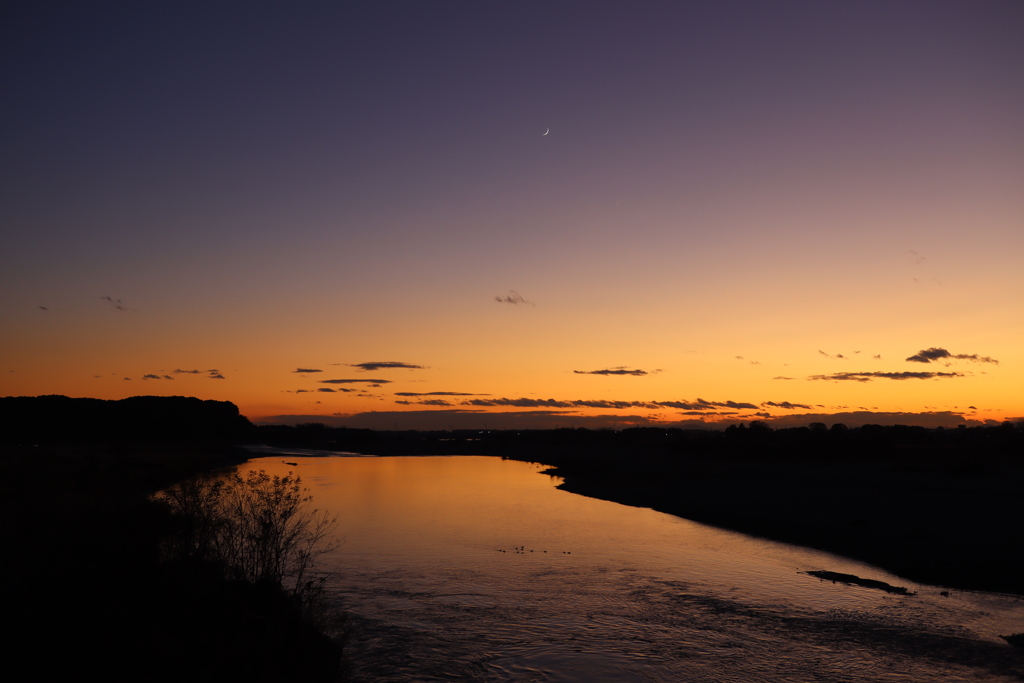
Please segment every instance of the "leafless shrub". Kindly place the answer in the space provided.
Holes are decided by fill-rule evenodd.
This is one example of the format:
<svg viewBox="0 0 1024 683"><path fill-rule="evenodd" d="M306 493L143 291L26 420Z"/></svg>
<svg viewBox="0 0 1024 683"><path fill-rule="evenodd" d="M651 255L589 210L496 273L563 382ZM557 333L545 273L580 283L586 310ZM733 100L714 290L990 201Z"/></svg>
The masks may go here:
<svg viewBox="0 0 1024 683"><path fill-rule="evenodd" d="M242 476L237 471L223 479L197 479L181 483L163 492L160 497L183 522L183 530L171 538L164 549L169 557L213 561L222 567L227 578L257 583L272 582L302 601L315 601L322 592L322 579L310 577L318 558L339 546L333 535L337 519L311 506L312 496L301 485L301 479L290 472L284 476L271 476L259 469Z"/></svg>

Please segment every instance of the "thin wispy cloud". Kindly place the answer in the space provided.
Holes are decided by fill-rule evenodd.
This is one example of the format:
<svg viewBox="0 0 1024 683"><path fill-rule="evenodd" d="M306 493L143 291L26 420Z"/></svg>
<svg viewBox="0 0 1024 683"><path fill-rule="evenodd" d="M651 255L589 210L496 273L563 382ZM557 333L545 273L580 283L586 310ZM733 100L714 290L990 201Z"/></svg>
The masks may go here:
<svg viewBox="0 0 1024 683"><path fill-rule="evenodd" d="M946 359L953 360L964 360L972 362L998 364L999 361L990 357L977 354L954 354L943 348L935 347L920 351L904 360L909 362L928 363L935 361Z"/></svg>
<svg viewBox="0 0 1024 683"><path fill-rule="evenodd" d="M569 401L560 401L553 399L542 399L520 398L516 399L501 398L497 399L473 399L461 401L461 405L465 405L485 407L492 407L499 406L529 408L539 407L556 408L570 408L574 407L573 402Z"/></svg>
<svg viewBox="0 0 1024 683"><path fill-rule="evenodd" d="M875 379L888 379L895 380L948 378L963 377L964 373L952 372L844 372L828 375L813 375L807 378L812 380L869 382Z"/></svg>
<svg viewBox="0 0 1024 683"><path fill-rule="evenodd" d="M691 416L704 418L718 416L731 416L739 414L734 411L680 411L677 415L686 416Z"/></svg>
<svg viewBox="0 0 1024 683"><path fill-rule="evenodd" d="M518 305L523 304L535 306L534 302L529 301L517 292L511 289L508 294L504 296L494 296L495 301L505 304Z"/></svg>
<svg viewBox="0 0 1024 683"><path fill-rule="evenodd" d="M643 408L656 409L660 407L658 404L651 402L627 401L603 400L576 400L570 402L573 407L583 407L605 409L621 409L634 408L638 407Z"/></svg>
<svg viewBox="0 0 1024 683"><path fill-rule="evenodd" d="M830 354L824 351L819 349L818 352L821 355L826 357L830 359L841 359L845 360L847 358L842 354Z"/></svg>
<svg viewBox="0 0 1024 683"><path fill-rule="evenodd" d="M573 400L541 399L522 397L518 398L473 399L462 401L459 405L483 407L551 408L592 408L618 410L639 408L654 410L666 408L681 410L704 412L727 408L735 410L757 410L758 406L751 403L731 401L708 401L699 398L691 401L620 401L604 399L588 400Z"/></svg>
<svg viewBox="0 0 1024 683"><path fill-rule="evenodd" d="M654 402L658 406L674 408L685 410L707 410L717 408L726 408L755 410L759 407L753 404L744 402L726 401L722 402L708 401L699 398L694 401L674 401Z"/></svg>
<svg viewBox="0 0 1024 683"><path fill-rule="evenodd" d="M38 309L43 311L47 311L51 310L49 308L45 306L40 305L36 307L38 308Z"/></svg>
<svg viewBox="0 0 1024 683"><path fill-rule="evenodd" d="M341 387L332 388L328 387L320 387L322 388L310 389L284 390L287 393L355 393L357 390Z"/></svg>
<svg viewBox="0 0 1024 683"><path fill-rule="evenodd" d="M298 368L292 372L295 373L316 373L323 371L319 369L305 368Z"/></svg>
<svg viewBox="0 0 1024 683"><path fill-rule="evenodd" d="M204 371L196 369L189 370L175 369L172 374L188 374L195 375L206 374L208 378L215 379L226 379L218 370L214 369Z"/></svg>
<svg viewBox="0 0 1024 683"><path fill-rule="evenodd" d="M320 380L319 383L332 384L356 384L360 383L369 384L375 386L391 383L391 380L379 379L330 379L328 380Z"/></svg>
<svg viewBox="0 0 1024 683"><path fill-rule="evenodd" d="M439 391L432 392L394 392L396 396L412 397L431 396L485 396L491 394L482 394L463 392Z"/></svg>
<svg viewBox="0 0 1024 683"><path fill-rule="evenodd" d="M606 376L644 376L653 373L640 369L630 369L624 366L619 366L612 368L588 371L574 370L573 374L601 375ZM652 372L660 372L660 370L656 370Z"/></svg>
<svg viewBox="0 0 1024 683"><path fill-rule="evenodd" d="M788 410L801 409L811 410L814 407L804 404L792 403L787 401L781 402L773 402L769 401L761 404L763 406L780 408Z"/></svg>
<svg viewBox="0 0 1024 683"><path fill-rule="evenodd" d="M169 375L147 374L142 377L143 380L159 380L163 379L170 380L175 379Z"/></svg>
<svg viewBox="0 0 1024 683"><path fill-rule="evenodd" d="M393 361L378 361L376 362L368 362L352 364L347 364L351 367L359 368L363 371L374 371L384 369L424 369L424 366L416 364Z"/></svg>
<svg viewBox="0 0 1024 683"><path fill-rule="evenodd" d="M128 308L121 299L116 299L109 296L101 296L100 299L107 302L117 310L124 311L130 310Z"/></svg>

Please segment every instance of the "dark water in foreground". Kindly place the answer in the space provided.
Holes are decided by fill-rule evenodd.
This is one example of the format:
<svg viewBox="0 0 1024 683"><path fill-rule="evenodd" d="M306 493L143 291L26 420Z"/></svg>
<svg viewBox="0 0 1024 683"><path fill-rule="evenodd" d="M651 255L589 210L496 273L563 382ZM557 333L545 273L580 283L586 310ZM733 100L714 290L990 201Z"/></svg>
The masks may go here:
<svg viewBox="0 0 1024 683"><path fill-rule="evenodd" d="M314 493L316 506L337 512L343 545L329 558L332 600L353 615L354 635L349 648L354 681L366 681L745 681L1020 681L1024 657L997 636L1024 630L1024 600L999 594L954 591L946 598L937 587L919 585L857 562L811 550L750 537L647 510L557 491L558 478L539 474L540 466L488 457L304 457L300 452L283 452L245 464L277 475L293 470ZM821 581L802 572L822 569L846 573L906 587L916 595L893 595L880 590Z"/></svg>

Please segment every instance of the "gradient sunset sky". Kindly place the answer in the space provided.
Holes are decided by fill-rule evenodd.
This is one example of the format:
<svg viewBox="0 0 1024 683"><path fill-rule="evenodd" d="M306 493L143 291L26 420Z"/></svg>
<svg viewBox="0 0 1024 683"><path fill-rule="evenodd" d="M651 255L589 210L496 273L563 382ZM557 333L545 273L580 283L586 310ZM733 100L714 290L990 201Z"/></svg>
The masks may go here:
<svg viewBox="0 0 1024 683"><path fill-rule="evenodd" d="M813 422L949 425L1024 417L1024 2L885 1L881 2L321 2L13 3L2 10L0 144L0 395L58 394L114 399L137 395L180 395L232 401L253 421L311 421L387 428L685 425L759 419L786 426Z"/></svg>

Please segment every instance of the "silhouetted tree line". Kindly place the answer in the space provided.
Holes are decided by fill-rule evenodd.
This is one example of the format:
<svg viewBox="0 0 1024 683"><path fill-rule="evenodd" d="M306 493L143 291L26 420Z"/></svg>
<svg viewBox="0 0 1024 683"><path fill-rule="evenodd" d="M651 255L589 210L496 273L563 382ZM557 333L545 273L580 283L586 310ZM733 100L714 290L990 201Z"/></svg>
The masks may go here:
<svg viewBox="0 0 1024 683"><path fill-rule="evenodd" d="M54 444L85 444L139 441L171 442L208 441L241 442L252 436L252 426L233 403L185 397L138 396L119 400L108 400L51 395L34 397L0 397L0 443L9 445Z"/></svg>
<svg viewBox="0 0 1024 683"><path fill-rule="evenodd" d="M949 459L1003 457L1024 457L1024 423L1005 422L999 425L949 429L899 425L890 426L866 425L854 429L840 423L827 426L821 422L798 428L773 429L763 421L733 425L724 430L706 430L639 427L616 430L565 429L535 430L372 431L367 429L333 428L322 423L256 426L253 431L255 440L274 445L298 446L381 455L462 454L496 455L524 459L530 456L588 461L617 460L621 457L658 460L662 464L677 456L758 457L788 459L813 458L898 459L933 457Z"/></svg>

